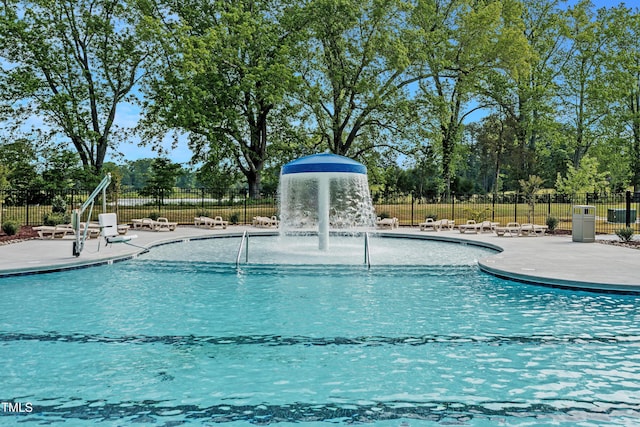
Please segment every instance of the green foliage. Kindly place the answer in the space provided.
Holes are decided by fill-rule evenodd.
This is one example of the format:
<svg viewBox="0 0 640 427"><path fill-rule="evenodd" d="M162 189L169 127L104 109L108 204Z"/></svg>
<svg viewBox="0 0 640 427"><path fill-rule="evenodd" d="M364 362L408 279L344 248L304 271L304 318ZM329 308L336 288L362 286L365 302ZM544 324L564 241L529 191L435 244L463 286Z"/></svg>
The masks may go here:
<svg viewBox="0 0 640 427"><path fill-rule="evenodd" d="M232 212L229 218L229 222L234 225L238 224L240 220L240 214L237 212Z"/></svg>
<svg viewBox="0 0 640 427"><path fill-rule="evenodd" d="M609 184L606 178L608 174L607 172L598 172L599 163L598 160L589 156L586 156L581 160L579 169L574 168L571 164L567 164L567 174L564 178L558 173L556 184L556 188L559 193L571 195L581 193L607 192L609 188Z"/></svg>
<svg viewBox="0 0 640 427"><path fill-rule="evenodd" d="M154 197L157 203L163 203L165 197L170 197L173 193L177 178L182 172L182 168L180 164L172 163L168 158L156 158L151 163L150 172L145 185L140 191L141 195Z"/></svg>
<svg viewBox="0 0 640 427"><path fill-rule="evenodd" d="M2 223L2 230L6 235L11 236L15 235L19 229L19 224L15 221L14 221L9 220Z"/></svg>
<svg viewBox="0 0 640 427"><path fill-rule="evenodd" d="M43 215L43 225L49 226L53 226L61 224L69 224L71 220L70 215L62 213L48 213Z"/></svg>
<svg viewBox="0 0 640 427"><path fill-rule="evenodd" d="M56 214L63 214L66 212L67 206L65 199L61 196L57 195L53 198L52 203L52 212Z"/></svg>
<svg viewBox="0 0 640 427"><path fill-rule="evenodd" d="M156 220L159 218L159 213L155 212L150 212L147 217L155 221Z"/></svg>
<svg viewBox="0 0 640 427"><path fill-rule="evenodd" d="M539 176L535 175L530 175L528 180L520 179L519 182L521 190L524 195L528 205L528 222L532 224L535 210L535 201L536 193L540 190L542 186L544 181Z"/></svg>
<svg viewBox="0 0 640 427"><path fill-rule="evenodd" d="M487 207L485 208L481 208L475 209L469 208L465 208L464 211L468 219L473 220L477 222L481 222L487 220L488 214L492 212L491 208Z"/></svg>
<svg viewBox="0 0 640 427"><path fill-rule="evenodd" d="M98 174L102 166L108 148L114 146L119 129L114 125L116 111L122 103L135 101L129 95L138 82L143 62L155 52L142 43L135 31L137 13L134 12L133 3L126 0L31 0L4 2L0 13L0 57L2 64L9 64L0 75L0 87L11 89L0 91L0 106L10 110L13 122L23 123L34 116L42 117L53 135L61 135L71 142L86 169Z"/></svg>
<svg viewBox="0 0 640 427"><path fill-rule="evenodd" d="M631 227L625 227L617 230L616 229L616 234L620 240L620 241L625 242L629 242L633 240L634 234L634 229Z"/></svg>
<svg viewBox="0 0 640 427"><path fill-rule="evenodd" d="M557 227L559 223L559 219L553 215L549 215L546 219L546 224L550 232L554 232Z"/></svg>

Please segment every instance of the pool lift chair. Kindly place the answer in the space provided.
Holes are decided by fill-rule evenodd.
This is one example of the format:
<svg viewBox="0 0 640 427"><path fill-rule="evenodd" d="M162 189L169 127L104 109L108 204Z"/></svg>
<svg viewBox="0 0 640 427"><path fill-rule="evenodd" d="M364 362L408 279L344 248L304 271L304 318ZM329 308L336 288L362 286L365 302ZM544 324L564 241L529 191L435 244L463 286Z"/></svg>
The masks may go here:
<svg viewBox="0 0 640 427"><path fill-rule="evenodd" d="M105 238L107 244L116 243L126 243L139 248L147 250L145 247L134 245L127 242L138 236L119 236L116 213L106 214L106 189L111 181L111 174L107 174L83 204L72 212L72 227L74 231L75 237L73 244L73 255L78 257L82 251L88 235L89 228L88 226L81 230L81 219L84 212L89 209L88 217L90 220L95 200L101 192L102 194L103 214L99 215L101 233Z"/></svg>

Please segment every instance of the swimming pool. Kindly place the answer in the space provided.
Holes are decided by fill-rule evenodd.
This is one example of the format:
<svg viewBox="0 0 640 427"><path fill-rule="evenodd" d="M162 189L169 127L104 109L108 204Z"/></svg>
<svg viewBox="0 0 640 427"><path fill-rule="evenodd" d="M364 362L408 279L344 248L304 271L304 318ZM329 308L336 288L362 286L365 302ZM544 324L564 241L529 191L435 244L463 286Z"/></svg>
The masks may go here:
<svg viewBox="0 0 640 427"><path fill-rule="evenodd" d="M69 425L127 425L138 422L157 425L270 424L329 425L333 423L373 422L377 425L627 425L640 422L640 300L638 296L598 294L543 288L502 280L479 272L473 261L481 249L443 243L385 240L383 247L416 245L435 262L427 266L418 265L407 255L405 265L374 265L370 271L360 266L360 256L350 265L252 263L237 271L225 245L237 248L238 238L164 245L137 259L112 265L51 274L0 279L0 354L2 358L1 402L29 404L33 411L16 414L0 411L0 425L13 425L18 421L30 421L32 425L58 423ZM257 242L251 241L251 257L261 254ZM386 254L373 244L372 259ZM449 251L459 256L437 257Z"/></svg>

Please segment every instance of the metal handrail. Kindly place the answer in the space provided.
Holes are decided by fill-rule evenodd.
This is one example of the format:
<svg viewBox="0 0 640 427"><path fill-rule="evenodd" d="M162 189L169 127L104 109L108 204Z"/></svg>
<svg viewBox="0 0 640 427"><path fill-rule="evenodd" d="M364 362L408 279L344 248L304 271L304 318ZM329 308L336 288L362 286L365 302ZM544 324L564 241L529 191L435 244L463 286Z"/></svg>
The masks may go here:
<svg viewBox="0 0 640 427"><path fill-rule="evenodd" d="M371 266L370 261L369 240L369 233L365 231L364 237L365 235L364 244L364 262L366 265L369 270Z"/></svg>
<svg viewBox="0 0 640 427"><path fill-rule="evenodd" d="M245 241L247 241L245 253L245 262L248 262L248 234L247 230L245 230L242 236L240 244L238 250L236 260L236 269L238 269L240 264L240 259L243 247L245 246Z"/></svg>

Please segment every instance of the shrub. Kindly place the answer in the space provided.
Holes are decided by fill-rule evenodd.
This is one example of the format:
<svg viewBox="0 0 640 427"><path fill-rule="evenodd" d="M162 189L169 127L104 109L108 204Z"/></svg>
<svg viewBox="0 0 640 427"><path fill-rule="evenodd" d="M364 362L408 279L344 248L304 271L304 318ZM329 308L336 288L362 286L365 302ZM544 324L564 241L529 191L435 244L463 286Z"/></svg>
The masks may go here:
<svg viewBox="0 0 640 427"><path fill-rule="evenodd" d="M634 235L634 229L631 227L625 227L620 229L616 230L616 234L619 238L620 240L624 242L628 242L632 240Z"/></svg>
<svg viewBox="0 0 640 427"><path fill-rule="evenodd" d="M70 223L70 216L63 213L50 213L43 215L43 225L49 226L53 226L61 224L66 224Z"/></svg>
<svg viewBox="0 0 640 427"><path fill-rule="evenodd" d="M160 215L156 212L150 212L147 217L155 221L156 220L158 219Z"/></svg>
<svg viewBox="0 0 640 427"><path fill-rule="evenodd" d="M66 202L62 196L58 195L57 195L53 198L52 203L52 212L58 214L64 214L66 211L67 206Z"/></svg>
<svg viewBox="0 0 640 427"><path fill-rule="evenodd" d="M424 217L426 218L430 218L434 220L435 222L438 218L438 215L435 213L426 213L428 214Z"/></svg>
<svg viewBox="0 0 640 427"><path fill-rule="evenodd" d="M7 220L9 221L5 221L2 225L2 230L6 235L11 236L15 235L20 227L16 221Z"/></svg>
<svg viewBox="0 0 640 427"><path fill-rule="evenodd" d="M388 213L384 212L381 212L381 213L377 215L380 219L385 219L390 217Z"/></svg>
<svg viewBox="0 0 640 427"><path fill-rule="evenodd" d="M236 212L234 212L230 215L230 219L229 220L231 224L235 225L239 223L240 214Z"/></svg>
<svg viewBox="0 0 640 427"><path fill-rule="evenodd" d="M199 217L208 217L210 216L208 211L203 209L196 211L196 216Z"/></svg>
<svg viewBox="0 0 640 427"><path fill-rule="evenodd" d="M556 217L551 215L547 217L546 222L547 227L548 225L548 229L550 232L554 232L557 227L559 223L559 219Z"/></svg>

